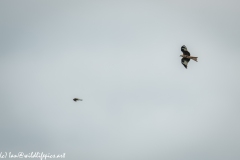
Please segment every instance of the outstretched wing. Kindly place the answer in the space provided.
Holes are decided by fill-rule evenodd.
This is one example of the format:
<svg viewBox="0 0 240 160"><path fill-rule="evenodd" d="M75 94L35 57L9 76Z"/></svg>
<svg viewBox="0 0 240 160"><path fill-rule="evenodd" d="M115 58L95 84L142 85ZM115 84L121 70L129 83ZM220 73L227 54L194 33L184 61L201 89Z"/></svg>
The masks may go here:
<svg viewBox="0 0 240 160"><path fill-rule="evenodd" d="M186 46L184 44L181 48L181 52L182 51L184 55L186 55L190 56L190 53L188 51Z"/></svg>
<svg viewBox="0 0 240 160"><path fill-rule="evenodd" d="M183 58L182 57L181 62L186 69L187 69L188 62L191 60L187 58Z"/></svg>

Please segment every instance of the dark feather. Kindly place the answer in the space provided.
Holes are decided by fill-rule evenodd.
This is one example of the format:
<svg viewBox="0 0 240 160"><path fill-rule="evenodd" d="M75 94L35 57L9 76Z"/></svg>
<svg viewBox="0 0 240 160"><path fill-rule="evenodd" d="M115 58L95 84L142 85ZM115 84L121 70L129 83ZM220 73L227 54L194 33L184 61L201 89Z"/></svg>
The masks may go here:
<svg viewBox="0 0 240 160"><path fill-rule="evenodd" d="M186 55L190 56L190 53L188 51L186 46L184 44L181 48L181 52L182 51L184 55Z"/></svg>
<svg viewBox="0 0 240 160"><path fill-rule="evenodd" d="M191 60L187 58L183 58L182 57L181 62L186 69L187 69L188 62Z"/></svg>

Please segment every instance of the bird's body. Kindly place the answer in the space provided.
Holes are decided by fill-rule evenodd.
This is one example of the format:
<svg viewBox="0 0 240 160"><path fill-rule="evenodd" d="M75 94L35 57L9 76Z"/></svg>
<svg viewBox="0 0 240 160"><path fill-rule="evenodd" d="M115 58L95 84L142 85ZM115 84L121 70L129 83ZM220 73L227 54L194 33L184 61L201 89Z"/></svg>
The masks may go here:
<svg viewBox="0 0 240 160"><path fill-rule="evenodd" d="M197 58L199 57L194 57L190 56L190 53L188 51L186 46L184 44L181 48L181 50L183 53L184 54L179 56L183 57L181 60L181 62L186 69L187 69L188 62L191 60L189 59L191 59L197 62Z"/></svg>
<svg viewBox="0 0 240 160"><path fill-rule="evenodd" d="M82 99L76 98L74 98L73 101L77 102L78 101L82 101Z"/></svg>

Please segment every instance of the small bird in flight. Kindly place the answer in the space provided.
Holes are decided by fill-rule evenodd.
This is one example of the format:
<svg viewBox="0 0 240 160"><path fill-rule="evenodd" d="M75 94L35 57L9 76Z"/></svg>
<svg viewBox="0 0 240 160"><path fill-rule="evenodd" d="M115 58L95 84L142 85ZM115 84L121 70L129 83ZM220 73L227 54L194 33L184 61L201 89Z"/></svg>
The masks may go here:
<svg viewBox="0 0 240 160"><path fill-rule="evenodd" d="M78 101L82 101L82 99L76 98L74 98L73 101L77 102Z"/></svg>
<svg viewBox="0 0 240 160"><path fill-rule="evenodd" d="M186 69L187 69L188 61L189 63L190 59L194 60L194 61L198 62L197 59L199 57L194 57L190 56L190 53L188 51L186 46L184 44L181 48L181 50L183 53L184 54L179 56L184 58L181 59L181 62Z"/></svg>

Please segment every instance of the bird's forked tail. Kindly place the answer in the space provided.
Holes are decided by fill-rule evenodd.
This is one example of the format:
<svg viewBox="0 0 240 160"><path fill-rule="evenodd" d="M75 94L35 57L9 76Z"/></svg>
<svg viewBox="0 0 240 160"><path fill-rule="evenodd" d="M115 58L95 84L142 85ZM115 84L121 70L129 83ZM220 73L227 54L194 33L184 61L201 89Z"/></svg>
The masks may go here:
<svg viewBox="0 0 240 160"><path fill-rule="evenodd" d="M189 56L189 58L197 62L198 62L197 59L199 57L195 57Z"/></svg>

